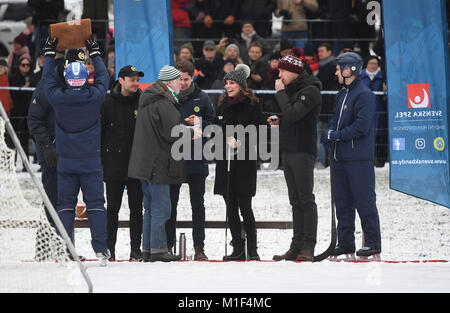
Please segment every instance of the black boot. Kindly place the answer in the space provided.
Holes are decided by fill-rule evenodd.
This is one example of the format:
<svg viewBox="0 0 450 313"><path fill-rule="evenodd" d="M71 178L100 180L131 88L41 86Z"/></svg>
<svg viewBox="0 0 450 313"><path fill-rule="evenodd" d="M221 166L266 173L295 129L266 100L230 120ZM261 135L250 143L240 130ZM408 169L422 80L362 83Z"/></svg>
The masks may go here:
<svg viewBox="0 0 450 313"><path fill-rule="evenodd" d="M254 234L250 235L247 235L247 255L249 260L260 260L260 258L257 252L257 244L256 231L255 229Z"/></svg>
<svg viewBox="0 0 450 313"><path fill-rule="evenodd" d="M245 253L244 244L243 240L236 242L233 239L233 242L231 243L233 247L233 251L231 255L225 256L223 258L224 261L234 261L245 260L246 258Z"/></svg>
<svg viewBox="0 0 450 313"><path fill-rule="evenodd" d="M373 255L376 255L381 253L381 250L377 248L365 247L362 248L356 252L356 255L362 257L369 257Z"/></svg>
<svg viewBox="0 0 450 313"><path fill-rule="evenodd" d="M351 254L355 253L355 246L337 246L331 254L333 256L337 256L345 254Z"/></svg>

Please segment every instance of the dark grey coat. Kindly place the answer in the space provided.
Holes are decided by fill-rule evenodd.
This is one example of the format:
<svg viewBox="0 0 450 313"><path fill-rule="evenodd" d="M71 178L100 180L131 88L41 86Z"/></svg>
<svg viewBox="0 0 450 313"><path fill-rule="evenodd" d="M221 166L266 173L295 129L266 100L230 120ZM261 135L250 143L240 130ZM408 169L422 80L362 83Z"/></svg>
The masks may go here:
<svg viewBox="0 0 450 313"><path fill-rule="evenodd" d="M172 158L171 153L172 144L180 137L171 137L172 128L180 124L180 106L163 82L157 81L143 91L140 98L133 143L128 170L128 176L133 178L151 181L152 183L165 184L169 184L182 183L186 181L186 169L184 160L177 161Z"/></svg>

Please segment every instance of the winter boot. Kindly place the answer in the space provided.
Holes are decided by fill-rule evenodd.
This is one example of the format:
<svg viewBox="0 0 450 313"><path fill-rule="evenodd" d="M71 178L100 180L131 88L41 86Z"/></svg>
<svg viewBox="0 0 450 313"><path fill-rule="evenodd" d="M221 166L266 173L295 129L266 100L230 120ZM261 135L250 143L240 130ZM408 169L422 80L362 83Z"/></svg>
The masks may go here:
<svg viewBox="0 0 450 313"><path fill-rule="evenodd" d="M260 258L257 252L257 244L256 235L252 236L247 236L247 254L248 260L255 260L259 261L260 259Z"/></svg>
<svg viewBox="0 0 450 313"><path fill-rule="evenodd" d="M306 262L313 262L314 260L314 251L312 250L301 250L299 254L297 256L295 260L297 261Z"/></svg>
<svg viewBox="0 0 450 313"><path fill-rule="evenodd" d="M273 258L274 261L279 261L284 260L291 261L296 259L298 254L299 253L294 252L293 250L289 249L288 251L281 255L274 255Z"/></svg>
<svg viewBox="0 0 450 313"><path fill-rule="evenodd" d="M130 253L130 256L129 261L142 261L143 256L141 250L139 249L132 249Z"/></svg>
<svg viewBox="0 0 450 313"><path fill-rule="evenodd" d="M351 254L355 253L355 247L353 246L337 246L331 254L333 256L338 256L344 254Z"/></svg>
<svg viewBox="0 0 450 313"><path fill-rule="evenodd" d="M244 241L242 240L237 241L233 240L231 244L232 244L233 248L233 251L231 255L225 256L223 258L224 261L235 261L244 260L246 259L244 245Z"/></svg>
<svg viewBox="0 0 450 313"><path fill-rule="evenodd" d="M204 252L204 248L201 246L194 246L194 252L195 250L194 256L194 260L208 260L208 258L205 254Z"/></svg>
<svg viewBox="0 0 450 313"><path fill-rule="evenodd" d="M372 256L376 259L378 258L379 260L379 255L381 252L381 250L377 248L364 247L360 249L356 252L356 256L365 258L372 257Z"/></svg>
<svg viewBox="0 0 450 313"><path fill-rule="evenodd" d="M109 261L116 261L115 252L116 251L110 250L110 256Z"/></svg>
<svg viewBox="0 0 450 313"><path fill-rule="evenodd" d="M354 254L355 252L355 246L337 246L331 253L329 259L331 261L353 261L356 259Z"/></svg>
<svg viewBox="0 0 450 313"><path fill-rule="evenodd" d="M181 256L179 255L173 255L168 252L164 252L160 253L157 253L151 254L150 258L150 262L158 262L156 261L167 262L177 261L181 260Z"/></svg>
<svg viewBox="0 0 450 313"><path fill-rule="evenodd" d="M150 262L150 259L151 255L150 251L143 250L142 253L142 258L143 262Z"/></svg>

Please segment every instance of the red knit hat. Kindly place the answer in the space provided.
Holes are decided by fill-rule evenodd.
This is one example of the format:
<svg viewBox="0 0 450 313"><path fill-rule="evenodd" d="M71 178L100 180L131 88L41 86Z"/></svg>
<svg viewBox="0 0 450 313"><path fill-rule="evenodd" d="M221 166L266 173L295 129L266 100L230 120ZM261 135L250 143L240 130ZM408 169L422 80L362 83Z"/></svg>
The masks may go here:
<svg viewBox="0 0 450 313"><path fill-rule="evenodd" d="M25 46L27 43L28 39L26 35L22 33L20 34L14 38L14 43L18 43L22 45L23 46Z"/></svg>
<svg viewBox="0 0 450 313"><path fill-rule="evenodd" d="M294 54L285 56L279 61L278 65L278 69L283 69L294 73L301 74L303 71L304 65L300 58L301 55L297 55L301 52L295 49L293 50Z"/></svg>

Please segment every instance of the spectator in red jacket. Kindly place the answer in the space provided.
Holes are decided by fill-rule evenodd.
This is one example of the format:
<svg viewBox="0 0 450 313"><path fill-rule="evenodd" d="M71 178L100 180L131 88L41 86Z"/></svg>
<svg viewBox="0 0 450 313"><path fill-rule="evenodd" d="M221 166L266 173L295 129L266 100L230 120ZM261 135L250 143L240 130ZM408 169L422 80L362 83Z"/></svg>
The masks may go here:
<svg viewBox="0 0 450 313"><path fill-rule="evenodd" d="M179 47L182 43L177 42L177 39L181 41L181 42L189 38L190 38L190 34L191 24L189 14L189 4L190 0L171 0L172 14L173 32L174 44Z"/></svg>

